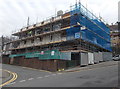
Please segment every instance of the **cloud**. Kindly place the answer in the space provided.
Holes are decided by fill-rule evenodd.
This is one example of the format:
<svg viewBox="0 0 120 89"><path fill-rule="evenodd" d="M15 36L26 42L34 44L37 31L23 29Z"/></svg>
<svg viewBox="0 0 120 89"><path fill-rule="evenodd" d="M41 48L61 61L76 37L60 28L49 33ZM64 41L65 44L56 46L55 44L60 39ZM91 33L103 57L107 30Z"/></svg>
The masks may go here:
<svg viewBox="0 0 120 89"><path fill-rule="evenodd" d="M120 0L97 0L97 2L96 2L92 0L90 0L89 3L90 8L92 8L93 12L98 15L96 16L99 16L99 13L103 18L105 20L110 24L110 23L114 23L118 21L118 1Z"/></svg>

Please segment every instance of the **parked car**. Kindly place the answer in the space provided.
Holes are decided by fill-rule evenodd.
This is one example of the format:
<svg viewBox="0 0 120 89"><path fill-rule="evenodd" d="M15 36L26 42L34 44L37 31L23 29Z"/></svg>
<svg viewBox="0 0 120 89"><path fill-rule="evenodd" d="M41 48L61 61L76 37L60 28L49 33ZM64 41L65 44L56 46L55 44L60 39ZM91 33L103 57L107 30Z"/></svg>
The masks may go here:
<svg viewBox="0 0 120 89"><path fill-rule="evenodd" d="M117 55L112 58L114 61L120 61L120 55Z"/></svg>

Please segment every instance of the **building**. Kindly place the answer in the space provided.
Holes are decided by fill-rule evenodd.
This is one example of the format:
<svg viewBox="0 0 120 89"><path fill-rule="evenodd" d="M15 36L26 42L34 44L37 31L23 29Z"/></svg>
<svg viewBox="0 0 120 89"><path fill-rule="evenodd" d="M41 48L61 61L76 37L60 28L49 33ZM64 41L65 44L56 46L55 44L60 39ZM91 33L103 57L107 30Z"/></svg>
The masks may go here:
<svg viewBox="0 0 120 89"><path fill-rule="evenodd" d="M7 55L11 54L10 50L9 50L11 47L10 43L14 38L6 36L7 37L2 36L1 39L1 44L2 42L1 47L1 51L3 55Z"/></svg>
<svg viewBox="0 0 120 89"><path fill-rule="evenodd" d="M70 11L64 13L63 11L58 11L57 16L51 17L51 18L36 24L20 29L21 30L17 32L12 34L13 36L17 36L19 39L10 42L11 47L9 50L11 51L11 55L9 56L11 59L10 64L12 64L30 67L37 68L45 70L53 71L57 71L57 70L80 65L80 59L79 61L80 53L81 52L110 52L112 51L111 47L110 36L110 29L100 20L92 13L80 3L78 3L72 6L71 5Z"/></svg>
<svg viewBox="0 0 120 89"><path fill-rule="evenodd" d="M118 24L117 23L113 25L111 25L109 26L111 30L110 33L111 31L111 43L113 50L113 52L116 56L116 54L120 54L120 50L119 52L120 48L120 33L118 29Z"/></svg>
<svg viewBox="0 0 120 89"><path fill-rule="evenodd" d="M0 55L5 54L7 54L7 49L8 51L10 47L8 47L9 45L10 40L11 42L10 38L6 37L2 37L4 36L0 37ZM6 44L8 44L7 46L6 48ZM3 51L4 50L6 51Z"/></svg>
<svg viewBox="0 0 120 89"><path fill-rule="evenodd" d="M13 40L11 38L2 36L1 38L0 36L0 62L2 62L2 59L5 58L5 59L9 59L9 54L10 56L11 52L10 50L9 52L10 46L9 42ZM4 63L6 63L5 61Z"/></svg>
<svg viewBox="0 0 120 89"><path fill-rule="evenodd" d="M2 43L3 45L2 37L0 37L0 63L2 60L2 50L3 48Z"/></svg>
<svg viewBox="0 0 120 89"><path fill-rule="evenodd" d="M116 55L120 54L120 0L118 3L118 22L109 26L109 27L111 31L110 30L111 34L111 43L113 51L113 54Z"/></svg>

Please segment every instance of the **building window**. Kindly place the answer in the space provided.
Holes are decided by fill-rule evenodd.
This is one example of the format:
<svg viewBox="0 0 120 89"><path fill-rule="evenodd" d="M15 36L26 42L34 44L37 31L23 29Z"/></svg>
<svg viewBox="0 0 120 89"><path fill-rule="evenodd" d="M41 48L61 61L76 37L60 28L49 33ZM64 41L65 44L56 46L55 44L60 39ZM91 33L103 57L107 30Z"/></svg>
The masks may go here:
<svg viewBox="0 0 120 89"><path fill-rule="evenodd" d="M44 32L46 32L50 31L50 27L46 27L45 29L44 27Z"/></svg>
<svg viewBox="0 0 120 89"><path fill-rule="evenodd" d="M22 41L24 42L25 45L26 43L26 41Z"/></svg>
<svg viewBox="0 0 120 89"><path fill-rule="evenodd" d="M66 33L62 33L61 36L62 37L66 37Z"/></svg>
<svg viewBox="0 0 120 89"><path fill-rule="evenodd" d="M38 34L42 33L42 28L40 28L36 30L35 33Z"/></svg>
<svg viewBox="0 0 120 89"><path fill-rule="evenodd" d="M39 37L40 43L42 41L42 37Z"/></svg>
<svg viewBox="0 0 120 89"><path fill-rule="evenodd" d="M54 24L53 26L53 30L60 30L61 28L61 23L57 24Z"/></svg>
<svg viewBox="0 0 120 89"><path fill-rule="evenodd" d="M52 41L53 40L53 36L50 36L50 40Z"/></svg>
<svg viewBox="0 0 120 89"><path fill-rule="evenodd" d="M31 43L34 43L34 39L33 40L32 38Z"/></svg>
<svg viewBox="0 0 120 89"><path fill-rule="evenodd" d="M31 31L29 31L28 34L28 36L32 36L33 32Z"/></svg>

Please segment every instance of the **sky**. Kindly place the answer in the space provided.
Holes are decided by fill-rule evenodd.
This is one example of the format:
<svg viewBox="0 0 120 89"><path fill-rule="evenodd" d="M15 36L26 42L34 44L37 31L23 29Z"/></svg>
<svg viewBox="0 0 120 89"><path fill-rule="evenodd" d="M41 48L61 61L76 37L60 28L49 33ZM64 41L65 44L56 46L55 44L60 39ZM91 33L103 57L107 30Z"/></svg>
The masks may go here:
<svg viewBox="0 0 120 89"><path fill-rule="evenodd" d="M56 12L60 10L67 11L65 10L70 10L70 5L74 5L75 4L77 0L0 0L0 38L3 34L3 36L9 36L13 33L26 26L27 24L27 20L29 16L30 19L29 23L32 24L39 22L46 19L47 18L53 16L51 15L55 15L55 11ZM80 0L82 4L86 7L97 16L101 15L103 19L109 24L114 23L118 21L118 1L120 0Z"/></svg>

